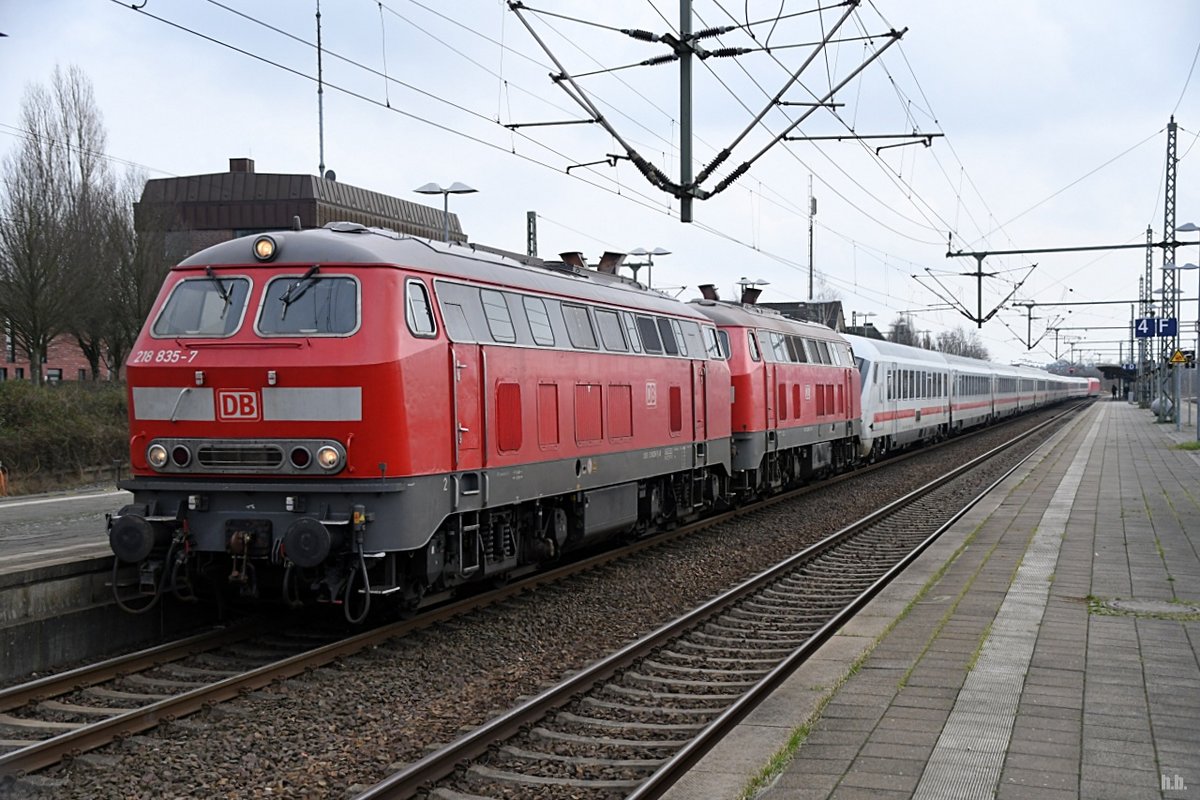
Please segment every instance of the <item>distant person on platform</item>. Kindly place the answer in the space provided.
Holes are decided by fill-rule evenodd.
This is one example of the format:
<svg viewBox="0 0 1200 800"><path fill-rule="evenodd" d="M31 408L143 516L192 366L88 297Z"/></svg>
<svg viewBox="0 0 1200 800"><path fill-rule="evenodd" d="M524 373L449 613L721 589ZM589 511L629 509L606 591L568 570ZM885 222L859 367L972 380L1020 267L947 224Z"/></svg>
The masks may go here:
<svg viewBox="0 0 1200 800"><path fill-rule="evenodd" d="M1118 390L1115 384L1111 387L1111 391L1112 401L1117 399Z"/></svg>

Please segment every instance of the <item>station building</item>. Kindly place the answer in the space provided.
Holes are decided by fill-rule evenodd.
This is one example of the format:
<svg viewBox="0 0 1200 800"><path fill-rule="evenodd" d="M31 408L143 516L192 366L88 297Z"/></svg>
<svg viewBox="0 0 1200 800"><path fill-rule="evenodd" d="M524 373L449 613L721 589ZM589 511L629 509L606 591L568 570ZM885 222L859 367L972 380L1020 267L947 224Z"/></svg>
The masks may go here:
<svg viewBox="0 0 1200 800"><path fill-rule="evenodd" d="M149 180L133 210L141 228L164 232L166 260L172 264L206 247L238 237L291 228L296 217L302 228L317 228L334 221L348 221L423 237L441 240L446 222L443 210L337 181L331 170L324 175L257 173L253 158L229 158L229 171ZM53 341L41 369L47 382L91 379L89 364L72 337L64 334ZM6 353L0 368L0 380L29 379L33 369L6 336ZM448 221L449 239L462 242L467 240L457 215L450 213Z"/></svg>

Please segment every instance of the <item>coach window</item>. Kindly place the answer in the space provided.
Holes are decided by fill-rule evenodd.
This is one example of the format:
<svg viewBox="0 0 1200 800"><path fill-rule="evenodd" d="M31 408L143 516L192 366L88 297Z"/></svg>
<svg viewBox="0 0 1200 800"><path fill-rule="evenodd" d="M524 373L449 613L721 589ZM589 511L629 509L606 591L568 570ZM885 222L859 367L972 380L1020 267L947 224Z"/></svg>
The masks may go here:
<svg viewBox="0 0 1200 800"><path fill-rule="evenodd" d="M627 312L620 312L620 316L631 348L635 353L640 353L642 349L636 325L632 315Z"/></svg>
<svg viewBox="0 0 1200 800"><path fill-rule="evenodd" d="M591 324L586 307L564 303L561 308L567 328L568 336L572 344L577 348L593 350L598 349L594 331Z"/></svg>
<svg viewBox="0 0 1200 800"><path fill-rule="evenodd" d="M271 280L265 288L257 326L258 332L266 336L350 335L359 328L359 285L355 278L348 276L333 276L315 272L311 274L279 276Z"/></svg>
<svg viewBox="0 0 1200 800"><path fill-rule="evenodd" d="M597 325L599 329L601 341L606 350L616 352L627 352L628 348L626 344L620 320L616 312L596 309L595 313Z"/></svg>
<svg viewBox="0 0 1200 800"><path fill-rule="evenodd" d="M653 318L639 315L636 318L637 325L644 348L647 353L662 353L662 345L657 326Z"/></svg>
<svg viewBox="0 0 1200 800"><path fill-rule="evenodd" d="M417 337L431 337L436 335L436 328L427 290L422 281L409 279L406 285L406 321L411 332Z"/></svg>
<svg viewBox="0 0 1200 800"><path fill-rule="evenodd" d="M223 277L215 273L207 277L185 279L176 284L152 327L152 334L156 337L189 336L223 337L232 335L241 325L250 288L250 281L243 277ZM294 282L299 276L285 279L286 283ZM278 316L278 305L273 315Z"/></svg>
<svg viewBox="0 0 1200 800"><path fill-rule="evenodd" d="M524 296L523 303L533 339L536 344L543 346L552 346L556 343L548 314L544 301L540 298Z"/></svg>
<svg viewBox="0 0 1200 800"><path fill-rule="evenodd" d="M756 362L761 361L761 353L756 335L753 331L747 330L747 341L750 355L752 360Z"/></svg>
<svg viewBox="0 0 1200 800"><path fill-rule="evenodd" d="M673 355L680 355L680 349L671 324L672 320L661 318L657 318L657 325L662 343L663 350L666 354Z"/></svg>

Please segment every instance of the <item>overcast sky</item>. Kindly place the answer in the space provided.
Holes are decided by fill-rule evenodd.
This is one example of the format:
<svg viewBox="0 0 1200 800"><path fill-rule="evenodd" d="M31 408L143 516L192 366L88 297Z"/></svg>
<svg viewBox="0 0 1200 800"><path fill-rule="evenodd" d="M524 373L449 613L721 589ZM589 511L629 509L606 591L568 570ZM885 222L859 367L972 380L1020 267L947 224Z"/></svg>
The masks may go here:
<svg viewBox="0 0 1200 800"><path fill-rule="evenodd" d="M1173 113L1179 125L1177 223L1199 222L1200 74L1191 74L1200 43L1200 4L1183 0L971 0L877 1L857 8L782 99L799 103L827 93L889 41L889 29L908 31L835 95L837 116L819 109L792 133L812 136L938 133L931 143L874 149L906 140L786 142L773 145L729 189L695 205L695 223L680 223L678 201L652 187L628 160L564 171L624 150L598 124L509 129L504 124L583 119L579 106L547 76L557 69L521 21L500 0L325 0L322 6L326 167L350 184L422 202L412 189L427 182L465 182L480 191L450 200L471 240L524 252L526 211L539 212L539 256L580 249L594 262L605 249L666 248L652 269L654 284L690 298L708 281L730 298L740 277L767 281L763 302L807 299L809 175L818 205L813 239L818 288L841 298L849 322L855 311L883 328L907 310L920 330L973 325L937 296L951 292L976 313L976 282L953 274L975 270L974 259L946 259L948 236L956 249L1017 249L1145 242L1147 225L1162 240L1167 123ZM0 0L0 156L17 146L22 93L30 83L47 83L55 66L79 65L93 82L116 169L132 161L150 177L224 172L230 157L252 157L259 172L317 174L319 157L313 0L149 0L139 12L112 0ZM696 0L693 28L744 26L703 43L707 49L769 46L771 50L695 63L694 160L701 166L744 131L847 9L788 0ZM661 0L590 3L541 0L534 7L598 24L524 12L535 31L571 75L631 64L669 52L664 45L637 41L601 26L665 33L678 29L678 4ZM1012 300L1041 303L1136 299L1145 250L1002 257L986 259L982 312L990 312L1037 263ZM621 136L672 180L679 179L678 65L664 64L580 78L579 84ZM1036 307L1033 339L1050 323L1064 328L1059 342L1076 335L1080 360L1115 360L1131 311L1124 305ZM995 359L1046 363L1054 353L1053 333L1027 353L1025 310L1001 310L979 333ZM773 109L742 140L705 189L761 150L806 108ZM1199 271L1180 273L1187 298L1196 298ZM1180 312L1190 336L1200 309L1188 301ZM1200 263L1200 243L1179 251L1177 261Z"/></svg>

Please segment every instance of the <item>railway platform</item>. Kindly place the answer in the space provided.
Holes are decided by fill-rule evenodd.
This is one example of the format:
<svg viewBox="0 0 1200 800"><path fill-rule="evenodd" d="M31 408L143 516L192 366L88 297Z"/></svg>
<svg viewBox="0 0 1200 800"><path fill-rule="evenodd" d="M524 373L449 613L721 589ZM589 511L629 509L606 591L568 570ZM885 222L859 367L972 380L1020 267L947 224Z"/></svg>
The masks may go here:
<svg viewBox="0 0 1200 800"><path fill-rule="evenodd" d="M1195 437L1195 430L1157 424L1150 413L1122 402L1099 401L1051 439L949 530L700 763L667 796L673 800L698 797L809 800L816 798L1020 798L1024 800L1200 797L1200 453L1174 447Z"/></svg>

